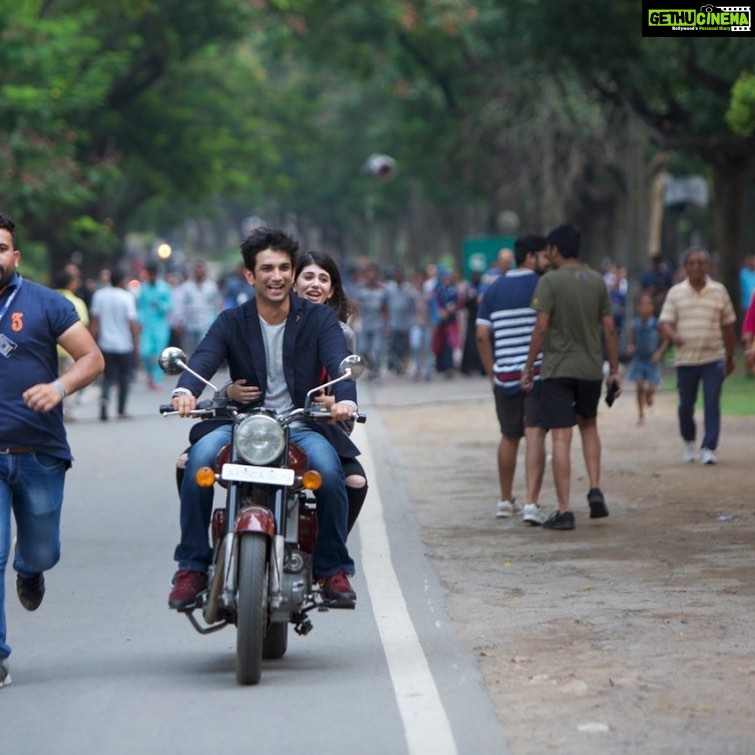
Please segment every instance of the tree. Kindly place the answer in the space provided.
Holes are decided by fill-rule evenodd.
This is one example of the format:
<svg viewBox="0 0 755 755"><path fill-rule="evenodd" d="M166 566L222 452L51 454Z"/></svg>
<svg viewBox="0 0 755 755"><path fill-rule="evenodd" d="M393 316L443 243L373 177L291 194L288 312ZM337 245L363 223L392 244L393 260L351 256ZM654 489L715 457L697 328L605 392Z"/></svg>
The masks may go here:
<svg viewBox="0 0 755 755"><path fill-rule="evenodd" d="M622 193L615 130L605 105L569 81L546 81L538 55L525 56L511 29L506 8L493 0L451 3L440 0L392 0L378 4L345 3L340 0L270 0L268 22L277 34L267 34L277 60L307 61L316 72L307 79L316 96L317 106L331 130L329 140L353 160L352 146L359 146L362 159L372 151L386 151L398 160L397 176L389 183L373 184L358 191L367 205L382 209L374 214L398 226L394 245L413 256L418 249L432 256L459 250L464 236L500 232L501 210L513 210L525 228L540 230L569 210L592 222L594 206ZM353 195L345 183L335 193L349 200ZM306 164L313 156L302 153L302 175L310 174ZM338 86L319 86L335 80Z"/></svg>
<svg viewBox="0 0 755 755"><path fill-rule="evenodd" d="M755 135L755 73L743 72L739 77L733 87L730 106L726 116L726 120L732 131L740 136L749 137Z"/></svg>
<svg viewBox="0 0 755 755"><path fill-rule="evenodd" d="M743 199L747 183L751 181L755 162L755 141L746 126L735 133L726 121L733 89L741 74L755 69L755 48L748 39L734 37L676 38L643 38L626 30L639 27L641 10L633 0L617 0L609 4L596 0L544 0L516 5L517 21L524 40L529 40L531 55L537 50L556 72L566 69L607 100L630 109L646 124L658 149L676 150L700 157L708 167L713 193L713 211L716 233L715 245L722 280L738 303L740 252L739 244L743 217ZM749 91L749 78L743 78L739 95L735 96L735 112L740 112Z"/></svg>
<svg viewBox="0 0 755 755"><path fill-rule="evenodd" d="M255 114L253 93L262 76L258 60L236 44L245 34L251 18L248 4L236 0L163 0L159 3L121 0L95 4L81 0L4 0L0 23L0 63L6 75L0 85L0 113L3 125L0 150L4 158L0 186L8 210L17 215L28 235L47 244L52 271L77 247L98 264L118 253L129 222L139 208L157 196L190 207L219 192L249 191L275 157L260 118ZM238 97L243 90L251 96L245 102Z"/></svg>

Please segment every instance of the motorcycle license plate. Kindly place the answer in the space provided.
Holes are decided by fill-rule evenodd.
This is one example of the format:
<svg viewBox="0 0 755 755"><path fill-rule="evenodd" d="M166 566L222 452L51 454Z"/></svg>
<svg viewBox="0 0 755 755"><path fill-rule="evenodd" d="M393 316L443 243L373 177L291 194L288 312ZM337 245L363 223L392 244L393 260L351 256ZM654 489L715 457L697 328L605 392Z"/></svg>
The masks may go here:
<svg viewBox="0 0 755 755"><path fill-rule="evenodd" d="M289 468L276 468L249 466L238 464L227 463L222 466L221 475L222 479L226 481L252 482L265 484L290 486L294 483L295 475L294 470Z"/></svg>

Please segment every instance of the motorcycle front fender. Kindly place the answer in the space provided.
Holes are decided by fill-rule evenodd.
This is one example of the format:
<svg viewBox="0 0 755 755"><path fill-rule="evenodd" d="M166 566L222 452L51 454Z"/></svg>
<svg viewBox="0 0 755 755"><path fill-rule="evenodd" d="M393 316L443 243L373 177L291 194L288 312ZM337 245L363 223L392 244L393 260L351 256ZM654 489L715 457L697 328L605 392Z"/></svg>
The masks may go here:
<svg viewBox="0 0 755 755"><path fill-rule="evenodd" d="M234 533L257 532L267 535L272 538L275 534L275 521L273 512L266 508L255 506L252 506L243 508L238 514L234 523Z"/></svg>

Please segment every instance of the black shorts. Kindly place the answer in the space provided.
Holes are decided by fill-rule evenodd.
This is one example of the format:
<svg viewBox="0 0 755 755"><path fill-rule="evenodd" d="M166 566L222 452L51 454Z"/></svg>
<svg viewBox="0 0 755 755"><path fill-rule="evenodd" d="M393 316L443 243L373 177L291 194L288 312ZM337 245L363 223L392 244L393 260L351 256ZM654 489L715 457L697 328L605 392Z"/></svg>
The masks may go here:
<svg viewBox="0 0 755 755"><path fill-rule="evenodd" d="M548 429L573 427L576 423L578 416L588 420L596 417L602 386L602 380L593 381L570 378L554 378L542 380L542 402L545 415L545 425Z"/></svg>
<svg viewBox="0 0 755 755"><path fill-rule="evenodd" d="M494 388L496 412L500 427L501 434L510 437L521 438L524 434L525 427L545 427L544 422L545 418L542 406L542 395L539 380L529 393L522 392L515 394L510 394L498 388Z"/></svg>

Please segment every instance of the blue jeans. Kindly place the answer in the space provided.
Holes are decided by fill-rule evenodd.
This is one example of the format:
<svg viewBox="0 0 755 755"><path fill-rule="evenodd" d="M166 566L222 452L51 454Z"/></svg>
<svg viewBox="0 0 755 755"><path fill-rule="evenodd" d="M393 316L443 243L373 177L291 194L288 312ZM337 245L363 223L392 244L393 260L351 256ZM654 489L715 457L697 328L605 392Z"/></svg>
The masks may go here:
<svg viewBox="0 0 755 755"><path fill-rule="evenodd" d="M433 325L412 324L410 332L410 359L412 366L412 376L417 380L423 372L427 380L432 376L434 368L434 355L432 351Z"/></svg>
<svg viewBox="0 0 755 755"><path fill-rule="evenodd" d="M60 520L67 463L62 459L40 452L14 455L0 455L0 658L8 656L12 650L6 642L6 622L4 606L5 594L5 571L10 552L11 538L11 510L15 517L17 538L13 568L24 577L33 577L53 567L60 559Z"/></svg>
<svg viewBox="0 0 755 755"><path fill-rule="evenodd" d="M380 378L383 358L383 353L385 349L385 339L383 329L363 329L358 336L358 348L366 360L369 372L369 376L375 378Z"/></svg>
<svg viewBox="0 0 755 755"><path fill-rule="evenodd" d="M346 547L348 512L348 501L340 458L328 440L314 429L307 427L296 427L291 430L291 440L299 444L308 455L310 466L321 473L323 482L316 494L318 521L319 526L314 555L314 569L316 577L323 578L341 572L354 574L354 564ZM180 570L206 572L212 556L208 534L213 502L214 487L200 488L195 481L195 473L202 466L213 466L218 452L231 439L232 425L224 425L203 436L190 449L181 488L181 539L174 556Z"/></svg>
<svg viewBox="0 0 755 755"><path fill-rule="evenodd" d="M701 365L677 367L677 384L679 396L678 415L681 435L685 442L696 442L696 427L694 413L699 384L702 380L704 409L704 434L702 447L712 450L717 448L720 431L720 400L725 373L723 360Z"/></svg>

